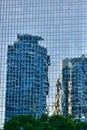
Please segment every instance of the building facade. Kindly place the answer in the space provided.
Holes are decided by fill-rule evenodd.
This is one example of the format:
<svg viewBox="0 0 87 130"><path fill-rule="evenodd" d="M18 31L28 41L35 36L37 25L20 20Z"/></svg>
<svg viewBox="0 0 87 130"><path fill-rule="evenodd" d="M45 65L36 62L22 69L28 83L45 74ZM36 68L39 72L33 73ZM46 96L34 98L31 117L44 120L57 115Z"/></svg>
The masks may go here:
<svg viewBox="0 0 87 130"><path fill-rule="evenodd" d="M83 117L87 118L87 57L83 55L81 57L77 58L68 59L64 59L62 62L61 73L56 85L57 89L56 100L57 110L56 108L56 113L66 115L71 115L75 118L77 119L81 119Z"/></svg>
<svg viewBox="0 0 87 130"><path fill-rule="evenodd" d="M22 114L26 115L30 114L35 116L36 117L42 116L41 115L42 113L46 113L47 109L46 97L48 94L49 90L48 71L48 67L50 64L50 58L47 53L47 49L43 47L38 44L38 41L43 40L42 38L38 36L34 36L26 34L22 35L18 34L17 39L17 41L12 45L8 45L7 64L7 72L6 91L6 107L5 116L5 120L8 120L13 117L17 115L22 115Z"/></svg>

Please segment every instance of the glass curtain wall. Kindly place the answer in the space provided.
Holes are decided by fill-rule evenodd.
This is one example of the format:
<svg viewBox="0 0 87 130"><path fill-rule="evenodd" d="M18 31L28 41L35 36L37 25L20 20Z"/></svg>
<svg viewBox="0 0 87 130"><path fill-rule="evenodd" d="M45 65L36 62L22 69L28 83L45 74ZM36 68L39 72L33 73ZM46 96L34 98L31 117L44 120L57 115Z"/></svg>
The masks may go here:
<svg viewBox="0 0 87 130"><path fill-rule="evenodd" d="M66 59L66 58L70 59L77 58L81 57L83 55L87 56L87 1L85 0L0 0L0 127L2 128L5 120L6 104L7 100L6 96L7 88L7 81L9 77L7 76L8 68L8 49L9 45L12 46L15 44L15 41L18 42L17 35L23 35L36 36L40 37L44 39L39 41L38 38L36 38L36 42L38 40L38 42L39 46L45 50L40 53L44 53L47 49L46 55L48 55L50 60L50 65L47 66L47 64L45 60L47 60L47 56L38 62L39 66L45 69L47 69L42 66L46 66L48 70L45 74L43 70L43 75L39 75L42 79L39 80L42 81L45 77L45 81L48 80L48 82L46 83L41 82L40 86L39 87L42 85L45 90L48 83L48 88L49 86L49 92L47 89L47 93L44 93L46 99L41 99L45 97L43 95L42 97L38 96L39 100L40 98L38 105L40 105L44 107L43 104L45 104L44 112L48 113L50 115L57 111L56 110L56 106L58 105L57 100L58 100L57 95L57 87L58 80L62 75L62 61ZM26 87L30 87L30 80L33 84L33 80L32 82L33 77L31 77L27 83ZM35 54L34 53L34 59L37 63L37 56L35 58ZM11 91L15 93L13 89L9 89L9 93ZM15 88L15 87L14 83L10 86ZM25 38L24 41L19 44L26 42ZM29 95L28 100L31 101L31 100ZM28 52L32 52L29 49ZM19 64L19 61L17 61L17 64ZM13 71L9 72L13 74ZM30 75L26 76L24 77L26 78ZM41 92L44 92L43 88ZM22 77L22 71L21 73L20 71L21 75ZM33 52L30 54L33 55ZM36 55L37 55L39 54L37 52ZM34 110L33 106L31 109L33 109ZM35 42L34 39L33 42ZM20 107L17 108L20 109ZM39 110L42 111L42 109ZM15 58L14 56L13 59ZM32 90L31 88L30 91ZM62 103L62 98L61 101ZM39 102L42 101L41 103Z"/></svg>

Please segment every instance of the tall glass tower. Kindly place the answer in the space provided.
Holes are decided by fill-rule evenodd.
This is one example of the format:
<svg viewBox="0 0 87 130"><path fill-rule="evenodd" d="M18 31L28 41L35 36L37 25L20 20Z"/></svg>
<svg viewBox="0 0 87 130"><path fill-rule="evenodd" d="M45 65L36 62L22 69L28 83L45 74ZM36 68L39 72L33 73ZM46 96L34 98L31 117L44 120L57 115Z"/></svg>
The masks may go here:
<svg viewBox="0 0 87 130"><path fill-rule="evenodd" d="M56 111L58 111L55 113L66 115L71 115L75 118L78 119L87 118L87 56L85 55L80 56L82 57L72 58L71 59L67 58L62 61L61 74L57 82L57 89L56 102L57 107Z"/></svg>
<svg viewBox="0 0 87 130"><path fill-rule="evenodd" d="M31 114L37 117L41 116L42 113L46 113L47 109L46 104L47 106L46 100L46 96L47 96L49 91L48 72L48 67L50 64L50 58L47 54L47 49L43 47L41 47L37 42L44 39L38 36L34 36L25 34L26 35L19 35L18 33L17 40L13 45L8 45L7 64L7 71L6 90L6 103L5 120L8 120L13 117L17 115L20 115L25 114L23 115Z"/></svg>

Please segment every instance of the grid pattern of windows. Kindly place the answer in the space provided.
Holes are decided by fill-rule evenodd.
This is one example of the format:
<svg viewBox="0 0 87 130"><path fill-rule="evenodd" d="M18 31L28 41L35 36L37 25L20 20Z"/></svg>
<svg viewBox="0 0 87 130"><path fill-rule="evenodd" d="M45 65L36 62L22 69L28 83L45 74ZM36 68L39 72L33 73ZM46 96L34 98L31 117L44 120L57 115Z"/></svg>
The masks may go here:
<svg viewBox="0 0 87 130"><path fill-rule="evenodd" d="M55 97L57 89L56 87L56 83L59 78L59 84L58 82L59 85L61 81L59 77L60 77L61 69L61 61L67 58L68 59L79 58L82 54L86 55L87 53L87 0L0 0L0 127L2 127L4 123L5 116L6 95L10 92L6 92L6 91L8 87L17 86L18 88L17 89L19 89L18 85L22 86L26 84L27 88L28 86L28 81L33 87L32 83L34 80L34 75L37 81L39 82L34 82L33 84L39 88L40 82L40 76L38 77L39 70L35 74L36 69L35 65L36 65L37 57L39 57L34 55L35 50L39 51L38 54L43 55L47 53L50 57L51 62L51 66L48 67L50 68L45 68L44 72L48 69L49 87L49 94L46 98L47 102L47 106L48 114L53 114L52 107L55 108L56 102L56 100L60 100L59 101L61 105L61 100L57 99ZM41 67L46 63L46 58L44 57L42 58L38 58L39 63L37 66L38 67L43 70ZM69 78L69 74L64 74L67 75L63 77L64 81L64 85L67 86L67 83ZM32 40L32 36L40 36L39 39L36 37L34 38L38 40L33 41ZM17 34L20 34L18 37L20 37L20 44L17 40ZM31 43L33 44L26 44L26 40L28 40L33 42ZM36 90L28 90L28 92L26 92L26 95L32 91L34 92ZM28 105L26 99L23 99L24 104ZM22 37L19 36L25 34L28 34L29 36ZM77 84L77 80L73 80L72 84ZM73 78L75 79L77 78L74 73L72 74ZM20 91L18 90L19 91L18 95L22 95L22 90ZM16 89L12 94L14 95L14 97L17 90ZM18 102L19 98L14 102ZM69 70L63 70L66 71L69 73ZM44 75L43 78L46 78L46 75ZM61 91L60 97L62 98L61 96L62 92ZM29 54L29 51L31 52L33 53ZM16 70L18 70L18 73L16 73ZM29 82L29 79L31 79L31 82ZM37 93L40 94L39 90ZM21 61L21 66L19 65L20 63ZM12 62L12 65L9 64ZM28 51L28 47L29 45L29 49ZM11 94L10 96L7 98L10 98ZM11 91L12 93L12 90L8 90ZM23 76L21 74L22 72ZM12 82L9 81L12 80ZM29 104L31 104L30 101ZM20 52L21 54L18 53Z"/></svg>
<svg viewBox="0 0 87 130"><path fill-rule="evenodd" d="M26 115L30 114L36 117L40 117L42 113L46 113L47 112L47 108L46 97L47 96L49 91L48 72L48 67L50 64L50 58L47 54L47 49L38 45L38 41L43 39L41 37L28 35L27 34L25 35L18 35L17 38L17 42L15 42L13 46L8 46L7 66L7 72L6 91L6 104L5 119L6 121L13 117L17 116L18 115L22 115L22 114Z"/></svg>
<svg viewBox="0 0 87 130"><path fill-rule="evenodd" d="M60 77L57 82L57 94L56 99L57 97L57 108L55 113L66 115L71 115L75 118L79 119L84 115L86 118L87 116L87 91L86 93L87 89L87 57L85 56L83 56L79 58L68 59L64 59L62 62L62 66L61 73Z"/></svg>

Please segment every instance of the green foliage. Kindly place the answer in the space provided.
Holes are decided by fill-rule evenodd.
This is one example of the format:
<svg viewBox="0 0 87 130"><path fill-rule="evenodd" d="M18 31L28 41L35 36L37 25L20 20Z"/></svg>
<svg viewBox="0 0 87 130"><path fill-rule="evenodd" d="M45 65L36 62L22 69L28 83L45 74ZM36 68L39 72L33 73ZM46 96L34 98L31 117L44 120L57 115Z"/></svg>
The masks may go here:
<svg viewBox="0 0 87 130"><path fill-rule="evenodd" d="M49 115L44 114L41 116L42 117L37 119L32 116L28 115L30 116L26 116L24 115L18 116L14 118L13 118L7 122L6 122L4 126L4 130L20 130L20 126L21 128L22 126L23 130L85 130L86 127L87 129L87 123L79 123L74 121L72 117L69 116L67 117L62 116L58 115L53 115L49 117L47 116Z"/></svg>

